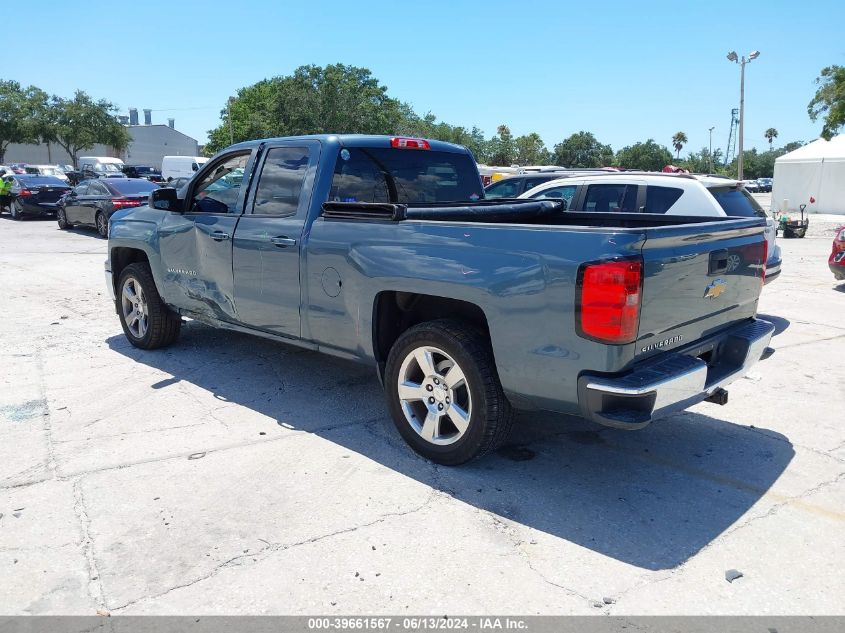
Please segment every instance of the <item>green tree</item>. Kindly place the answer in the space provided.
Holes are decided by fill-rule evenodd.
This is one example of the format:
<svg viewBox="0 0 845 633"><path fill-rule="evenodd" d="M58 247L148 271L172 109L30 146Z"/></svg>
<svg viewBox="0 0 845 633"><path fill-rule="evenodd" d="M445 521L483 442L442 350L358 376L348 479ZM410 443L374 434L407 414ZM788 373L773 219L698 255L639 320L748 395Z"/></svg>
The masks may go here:
<svg viewBox="0 0 845 633"><path fill-rule="evenodd" d="M637 169L649 171L661 171L663 167L672 162L671 154L665 146L659 145L652 139L649 139L645 142L640 142L633 145L625 147L618 151L615 158L616 165L623 168L632 169Z"/></svg>
<svg viewBox="0 0 845 633"><path fill-rule="evenodd" d="M111 103L103 99L95 101L83 91L77 91L71 100L53 96L51 100L48 115L50 134L54 135L55 141L69 153L75 166L80 152L89 149L98 143L108 145L119 151L127 147L131 138L125 127L119 123L114 114L116 107Z"/></svg>
<svg viewBox="0 0 845 633"><path fill-rule="evenodd" d="M40 96L46 94L39 89L32 86L25 89L16 81L0 80L0 163L4 162L5 152L10 143L31 143L38 142L40 136L35 114Z"/></svg>
<svg viewBox="0 0 845 633"><path fill-rule="evenodd" d="M500 166L509 166L514 164L517 157L517 153L515 143L511 131L507 125L501 124L497 129L497 135L491 138L488 142L488 153L486 158L489 164Z"/></svg>
<svg viewBox="0 0 845 633"><path fill-rule="evenodd" d="M535 133L531 133L518 137L514 140L515 152L515 163L521 166L532 165L544 165L549 163L550 159L550 154L539 134Z"/></svg>
<svg viewBox="0 0 845 633"><path fill-rule="evenodd" d="M403 103L401 109L402 123L395 133L405 136L419 137L453 143L465 146L472 152L477 161L484 162L487 154L487 143L480 129L474 126L471 130L458 126L453 126L438 120L435 115L429 112L423 118L417 115L409 104Z"/></svg>
<svg viewBox="0 0 845 633"><path fill-rule="evenodd" d="M771 127L764 132L764 137L768 140L770 152L772 150L772 146L774 138L778 137L778 132L775 128Z"/></svg>
<svg viewBox="0 0 845 633"><path fill-rule="evenodd" d="M606 145L599 142L592 133L580 130L554 146L552 161L556 166L588 168L607 166L613 162L613 151L610 145Z"/></svg>
<svg viewBox="0 0 845 633"><path fill-rule="evenodd" d="M824 115L824 119L821 136L829 141L845 123L845 67L833 65L822 69L820 76L816 80L818 88L813 98L808 105L808 115L812 121L816 122L819 116Z"/></svg>
<svg viewBox="0 0 845 633"><path fill-rule="evenodd" d="M718 172L722 158L722 151L718 148L713 151L712 164L709 147L705 146L698 152L690 153L681 165L692 173L707 173Z"/></svg>
<svg viewBox="0 0 845 633"><path fill-rule="evenodd" d="M687 135L683 132L679 131L674 134L672 138L672 143L677 153L677 158L680 159L680 152L684 146L688 141Z"/></svg>
<svg viewBox="0 0 845 633"><path fill-rule="evenodd" d="M231 128L234 142L255 138L325 133L395 134L405 123L401 102L387 96L387 87L380 85L368 69L334 63L323 68L313 65L298 67L292 75L267 79L239 90L231 105L221 111L221 125L209 132L208 151L214 152L230 144L229 114L231 110Z"/></svg>
<svg viewBox="0 0 845 633"><path fill-rule="evenodd" d="M781 149L783 153L788 153L797 149L805 145L804 141L794 141L784 145Z"/></svg>

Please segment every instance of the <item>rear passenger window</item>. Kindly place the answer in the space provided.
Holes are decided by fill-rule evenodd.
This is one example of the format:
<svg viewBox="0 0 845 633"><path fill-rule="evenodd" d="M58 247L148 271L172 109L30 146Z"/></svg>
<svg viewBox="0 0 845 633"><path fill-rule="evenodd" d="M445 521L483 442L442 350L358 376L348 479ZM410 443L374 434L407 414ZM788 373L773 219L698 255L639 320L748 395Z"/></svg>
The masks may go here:
<svg viewBox="0 0 845 633"><path fill-rule="evenodd" d="M683 190L679 188L655 186L648 185L646 192L646 203L644 213L665 214L683 194Z"/></svg>
<svg viewBox="0 0 845 633"><path fill-rule="evenodd" d="M577 190L577 185L566 185L547 188L535 194L531 195L531 199L542 199L565 200L566 204L566 209L571 209L572 205L572 201Z"/></svg>
<svg viewBox="0 0 845 633"><path fill-rule="evenodd" d="M291 216L297 213L302 188L309 161L309 149L300 147L280 147L269 150L261 172L253 207L253 214L281 216Z"/></svg>
<svg viewBox="0 0 845 633"><path fill-rule="evenodd" d="M598 185L589 185L585 196L584 211L599 212L634 212L636 207L637 185L613 184L600 184Z"/></svg>

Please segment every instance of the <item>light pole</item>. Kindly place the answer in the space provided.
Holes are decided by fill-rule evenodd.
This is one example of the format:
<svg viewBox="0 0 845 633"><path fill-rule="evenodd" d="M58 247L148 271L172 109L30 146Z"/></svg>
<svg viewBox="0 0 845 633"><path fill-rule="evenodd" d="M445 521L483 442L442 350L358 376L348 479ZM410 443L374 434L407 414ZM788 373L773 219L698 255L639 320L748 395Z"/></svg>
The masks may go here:
<svg viewBox="0 0 845 633"><path fill-rule="evenodd" d="M715 128L715 126L709 128L709 173L713 174L713 161L712 140L712 133Z"/></svg>
<svg viewBox="0 0 845 633"><path fill-rule="evenodd" d="M728 60L739 64L741 68L741 82L740 103L739 126L738 140L739 144L738 157L738 180L743 180L743 142L744 120L744 79L745 65L760 56L760 52L755 50L748 55L748 59L743 55L740 60L735 51L729 52L727 56Z"/></svg>
<svg viewBox="0 0 845 633"><path fill-rule="evenodd" d="M228 124L230 135L230 144L234 144L233 130L232 119L232 114L231 110L232 104L236 99L233 97L229 97L228 102L228 110L227 112Z"/></svg>

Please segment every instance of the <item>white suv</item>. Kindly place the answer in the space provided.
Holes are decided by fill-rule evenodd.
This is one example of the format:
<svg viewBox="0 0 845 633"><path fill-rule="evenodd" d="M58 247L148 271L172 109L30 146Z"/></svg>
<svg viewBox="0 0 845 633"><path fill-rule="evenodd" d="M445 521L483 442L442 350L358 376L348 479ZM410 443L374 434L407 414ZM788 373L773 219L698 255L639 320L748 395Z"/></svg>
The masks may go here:
<svg viewBox="0 0 845 633"><path fill-rule="evenodd" d="M580 175L554 180L535 187L522 194L518 198L544 199L563 199L567 210L594 212L638 212L676 215L754 217L766 218L766 236L768 252L766 271L766 284L780 274L782 265L780 249L776 243L776 224L738 181L720 177L684 174L666 174L639 172L619 172L602 174Z"/></svg>

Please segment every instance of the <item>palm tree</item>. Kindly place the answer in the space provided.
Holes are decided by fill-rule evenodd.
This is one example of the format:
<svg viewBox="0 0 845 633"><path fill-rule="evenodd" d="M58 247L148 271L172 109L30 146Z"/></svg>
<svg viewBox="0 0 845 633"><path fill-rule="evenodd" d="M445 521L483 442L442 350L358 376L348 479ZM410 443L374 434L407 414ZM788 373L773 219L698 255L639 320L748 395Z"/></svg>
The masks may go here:
<svg viewBox="0 0 845 633"><path fill-rule="evenodd" d="M774 128L769 127L765 132L764 137L768 140L770 147L770 152L772 149L773 139L778 136L778 131Z"/></svg>
<svg viewBox="0 0 845 633"><path fill-rule="evenodd" d="M684 145L688 142L688 138L684 132L678 132L673 135L672 139L672 143L677 152L677 157L679 160L680 152Z"/></svg>

